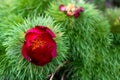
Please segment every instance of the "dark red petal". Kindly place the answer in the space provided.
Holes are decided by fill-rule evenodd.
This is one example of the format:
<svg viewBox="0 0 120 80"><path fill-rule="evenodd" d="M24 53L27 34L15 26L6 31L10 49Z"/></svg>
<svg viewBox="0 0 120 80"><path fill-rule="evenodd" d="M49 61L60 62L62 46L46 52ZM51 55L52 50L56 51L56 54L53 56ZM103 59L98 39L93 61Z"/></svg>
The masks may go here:
<svg viewBox="0 0 120 80"><path fill-rule="evenodd" d="M78 18L80 14L80 11L78 10L77 9L74 15L75 18Z"/></svg>
<svg viewBox="0 0 120 80"><path fill-rule="evenodd" d="M42 31L38 31L40 30L36 28L31 28L31 29L27 31L25 36L25 40L28 41L35 39L35 38L43 33Z"/></svg>
<svg viewBox="0 0 120 80"><path fill-rule="evenodd" d="M35 27L41 31L42 29L45 33L47 31L53 39L55 36L55 34L47 27L41 26L37 26Z"/></svg>
<svg viewBox="0 0 120 80"><path fill-rule="evenodd" d="M26 42L25 42L22 47L22 56L28 61L30 61L31 60L29 56L27 55L27 51Z"/></svg>
<svg viewBox="0 0 120 80"><path fill-rule="evenodd" d="M53 45L52 49L52 53L51 53L53 58L54 58L58 55L55 53L57 53L56 49L57 49L55 41L51 44Z"/></svg>
<svg viewBox="0 0 120 80"><path fill-rule="evenodd" d="M29 41L35 39L36 37L40 35L40 34L30 32L26 34L25 39L27 41Z"/></svg>
<svg viewBox="0 0 120 80"><path fill-rule="evenodd" d="M36 28L32 28L26 32L26 34L33 33L41 34L42 33L38 30L40 29L38 29L35 27Z"/></svg>
<svg viewBox="0 0 120 80"><path fill-rule="evenodd" d="M56 52L57 54L56 47L57 46L55 46L52 53L52 57L55 58L57 56Z"/></svg>
<svg viewBox="0 0 120 80"><path fill-rule="evenodd" d="M78 13L77 13L73 15L75 16L73 17L78 18L80 14Z"/></svg>
<svg viewBox="0 0 120 80"><path fill-rule="evenodd" d="M48 28L46 26L46 30L52 37L52 38L56 37L54 33Z"/></svg>
<svg viewBox="0 0 120 80"><path fill-rule="evenodd" d="M85 10L83 9L85 8L81 7L79 8L80 12L83 12Z"/></svg>
<svg viewBox="0 0 120 80"><path fill-rule="evenodd" d="M52 57L56 57L57 53L56 55L56 42L55 42L48 34L44 35L44 37L42 36L40 37L43 37L44 41L48 42L46 44L47 46L46 47L49 52L52 56Z"/></svg>
<svg viewBox="0 0 120 80"><path fill-rule="evenodd" d="M36 29L40 31L45 31L45 26L35 26L35 30Z"/></svg>
<svg viewBox="0 0 120 80"><path fill-rule="evenodd" d="M62 4L59 6L59 10L63 12L66 11L66 7Z"/></svg>
<svg viewBox="0 0 120 80"><path fill-rule="evenodd" d="M32 51L31 50L29 54L31 58L31 62L39 66L43 66L48 63L51 62L52 58L52 54L51 56L50 52L47 52L49 51L45 48L39 48L41 47L37 48L36 50Z"/></svg>
<svg viewBox="0 0 120 80"><path fill-rule="evenodd" d="M80 13L84 11L84 9L85 8L82 7L78 8L75 12L74 17L77 18L79 17Z"/></svg>

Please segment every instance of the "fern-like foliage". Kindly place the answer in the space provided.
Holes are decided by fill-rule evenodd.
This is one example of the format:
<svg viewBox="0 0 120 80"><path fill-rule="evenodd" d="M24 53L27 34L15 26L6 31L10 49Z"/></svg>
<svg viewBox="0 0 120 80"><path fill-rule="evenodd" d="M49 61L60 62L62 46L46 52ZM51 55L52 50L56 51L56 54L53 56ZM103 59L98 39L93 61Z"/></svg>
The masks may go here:
<svg viewBox="0 0 120 80"><path fill-rule="evenodd" d="M2 42L3 41L5 37L4 37L3 33L7 32L9 29L10 28L14 26L11 26L15 23L22 23L23 21L23 17L19 15L17 15L14 13L12 13L13 7L13 2L12 4L13 0L2 0L4 1L0 1L0 5L1 3L0 8L0 34L1 34L0 38L0 42Z"/></svg>
<svg viewBox="0 0 120 80"><path fill-rule="evenodd" d="M3 0L1 1L0 2L0 23L1 21L0 26L0 33L2 34L7 31L8 31L8 28L13 26L10 26L15 23L23 23L23 18L25 18L29 16L29 17L33 17L35 13L36 15L43 14L44 14L44 12L48 7L49 3L53 0L46 1L48 0ZM1 35L0 40L3 40L4 37L2 36ZM45 4L47 5L44 5Z"/></svg>
<svg viewBox="0 0 120 80"><path fill-rule="evenodd" d="M9 21L7 23L5 23L8 18L9 15L10 13L12 8L11 7L13 6L11 4L7 4L10 3L11 0L8 0L6 1L6 0L2 0L2 1L0 1L0 34L2 35L0 36L0 57L2 55L2 53L4 53L5 52L5 48L2 46L2 42L4 39L3 33L7 30L5 30L5 27L8 27L7 23L10 23ZM4 26L4 25L7 25L7 26ZM8 9L9 8L9 9ZM5 24L4 23L5 23Z"/></svg>
<svg viewBox="0 0 120 80"><path fill-rule="evenodd" d="M30 18L25 20L23 24L17 24L17 23L13 25L15 27L10 28L8 32L6 33L4 33L6 37L6 39L3 43L6 48L6 54L2 54L2 56L0 56L1 61L0 62L0 80L34 80L46 80L49 76L49 75L55 71L55 69L65 61L67 57L66 52L67 54L67 47L66 36L65 38L64 33L61 28L60 25L53 25L54 23L52 18L50 17L41 17L37 16L39 17ZM56 35L55 42L56 40L57 46L57 57L54 59L48 64L42 67L40 67L36 66L31 63L28 62L22 57L21 52L21 48L23 44L24 40L24 35L27 30L31 28L37 26L35 25L40 25L49 27Z"/></svg>
<svg viewBox="0 0 120 80"><path fill-rule="evenodd" d="M10 27L13 27L13 24L16 23L23 23L23 18L25 18L29 16L27 15L31 15L31 17L33 17L35 13L36 15L39 14L44 14L44 12L48 7L49 4L52 0L47 1L49 0L3 0L1 1L0 2L1 6L0 4L0 34L2 34L0 37L0 50L4 51L2 47L3 47L2 45L2 41L6 38L4 37L6 36L2 35L8 31Z"/></svg>
<svg viewBox="0 0 120 80"><path fill-rule="evenodd" d="M79 7L83 7L85 10L84 12L80 14L79 18L75 19L77 18L67 16L66 14L60 11L59 10L59 5L63 4L67 6L69 2L70 4L71 2L71 0L61 0L58 2L53 2L48 10L49 12L48 14L52 16L56 22L56 24L58 23L63 25L60 27L64 27L65 33L65 34L69 39L69 46L70 44L69 51L69 67L71 64L71 71L68 71L68 76L66 76L68 80L99 80L97 79L104 80L111 80L116 79L114 80L119 80L119 76L120 74L118 74L119 68L118 60L114 58L117 55L119 54L113 55L114 53L115 52L111 53L110 50L111 41L110 34L110 26L107 20L102 15L102 13L94 8L94 5L86 3L83 3L85 2L81 0L75 4ZM114 60L116 63L116 65L111 65L114 64Z"/></svg>
<svg viewBox="0 0 120 80"><path fill-rule="evenodd" d="M112 45L110 51L111 51L110 55L107 56L111 57L107 60L112 62L111 63L112 68L111 68L113 75L112 79L114 79L115 76L116 80L119 80L120 78L120 72L119 74L120 68L120 62L119 64L120 60L120 53L119 55L120 51L120 18L119 20L120 15L119 12L120 14L120 9L118 8L115 8L111 9L107 9L105 15L106 16L108 20L110 25L111 25L112 38L113 40L112 41Z"/></svg>
<svg viewBox="0 0 120 80"><path fill-rule="evenodd" d="M17 14L21 14L23 17L27 17L28 15L39 14L44 14L45 11L48 7L49 3L53 1L54 0L14 0L13 3L14 3L14 7L13 12Z"/></svg>
<svg viewBox="0 0 120 80"><path fill-rule="evenodd" d="M37 15L44 14L44 12L48 7L49 4L52 0L47 1L49 0L2 0L4 1L0 1L0 23L1 21L0 26L0 33L2 34L8 30L10 26L11 27L12 27L11 25L15 23L23 23L23 18L32 17L33 17L35 13ZM1 39L5 37L0 37L0 40L4 40L3 39Z"/></svg>

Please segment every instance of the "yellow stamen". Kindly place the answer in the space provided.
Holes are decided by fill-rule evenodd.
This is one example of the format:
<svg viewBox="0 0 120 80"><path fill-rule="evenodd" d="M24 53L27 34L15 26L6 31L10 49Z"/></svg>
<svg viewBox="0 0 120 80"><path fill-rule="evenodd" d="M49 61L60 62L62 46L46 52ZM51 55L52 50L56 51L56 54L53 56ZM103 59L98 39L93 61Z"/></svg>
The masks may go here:
<svg viewBox="0 0 120 80"><path fill-rule="evenodd" d="M77 8L75 4L68 4L67 8L66 6L67 14L68 14L72 16L72 14L73 16Z"/></svg>
<svg viewBox="0 0 120 80"><path fill-rule="evenodd" d="M39 47L43 47L46 46L46 42L41 38L39 38L35 39L32 43L32 50L34 50Z"/></svg>

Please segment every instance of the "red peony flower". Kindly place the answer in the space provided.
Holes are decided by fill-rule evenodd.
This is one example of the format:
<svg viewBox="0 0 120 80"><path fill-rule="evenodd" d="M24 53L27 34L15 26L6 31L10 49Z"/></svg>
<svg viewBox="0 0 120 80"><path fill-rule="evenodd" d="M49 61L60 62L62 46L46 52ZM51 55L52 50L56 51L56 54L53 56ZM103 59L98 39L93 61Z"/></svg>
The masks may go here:
<svg viewBox="0 0 120 80"><path fill-rule="evenodd" d="M55 35L49 28L42 26L37 26L34 28L32 28L26 32L25 39L25 41L22 47L22 54L24 58L28 61L30 61L36 65L41 66L43 66L48 63L51 62L52 58L55 58L56 56L56 42L52 39L56 36Z"/></svg>

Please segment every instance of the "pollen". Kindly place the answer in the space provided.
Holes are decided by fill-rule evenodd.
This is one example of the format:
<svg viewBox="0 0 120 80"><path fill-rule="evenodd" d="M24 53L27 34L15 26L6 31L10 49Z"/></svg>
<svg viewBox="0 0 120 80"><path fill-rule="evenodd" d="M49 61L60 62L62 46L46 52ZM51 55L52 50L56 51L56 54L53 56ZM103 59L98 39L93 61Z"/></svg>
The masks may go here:
<svg viewBox="0 0 120 80"><path fill-rule="evenodd" d="M40 47L45 47L46 46L46 42L42 37L41 39L40 37L32 41L32 50L34 50Z"/></svg>
<svg viewBox="0 0 120 80"><path fill-rule="evenodd" d="M77 11L77 6L76 8L75 4L68 4L67 8L66 6L67 14L71 15L71 16L75 14L76 9Z"/></svg>

